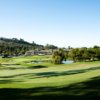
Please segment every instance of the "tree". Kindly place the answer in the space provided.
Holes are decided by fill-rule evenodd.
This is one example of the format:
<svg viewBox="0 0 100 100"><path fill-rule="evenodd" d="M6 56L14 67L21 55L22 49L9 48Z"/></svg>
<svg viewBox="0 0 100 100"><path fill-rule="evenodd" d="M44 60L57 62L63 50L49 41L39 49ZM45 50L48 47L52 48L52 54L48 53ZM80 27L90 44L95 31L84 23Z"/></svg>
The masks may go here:
<svg viewBox="0 0 100 100"><path fill-rule="evenodd" d="M95 59L100 60L100 48L94 48L95 55Z"/></svg>
<svg viewBox="0 0 100 100"><path fill-rule="evenodd" d="M77 51L79 49L71 49L68 54L68 57L72 59L74 61L76 61Z"/></svg>
<svg viewBox="0 0 100 100"><path fill-rule="evenodd" d="M55 51L54 51L52 56L52 60L54 64L61 64L63 60L66 60L67 54L67 52L62 49L60 49Z"/></svg>
<svg viewBox="0 0 100 100"><path fill-rule="evenodd" d="M46 44L44 48L48 50L49 49L57 49L58 47L54 45L48 44Z"/></svg>

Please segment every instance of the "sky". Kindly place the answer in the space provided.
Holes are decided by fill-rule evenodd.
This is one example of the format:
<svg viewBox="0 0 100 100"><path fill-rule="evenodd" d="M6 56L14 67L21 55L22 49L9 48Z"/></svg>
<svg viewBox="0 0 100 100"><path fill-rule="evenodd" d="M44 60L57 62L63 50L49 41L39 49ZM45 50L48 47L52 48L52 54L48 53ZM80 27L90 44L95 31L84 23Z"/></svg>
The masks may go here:
<svg viewBox="0 0 100 100"><path fill-rule="evenodd" d="M34 41L36 43L45 45L47 44L51 44L55 45L59 47L69 47L67 46L76 47L90 47L95 45L99 45L100 47L100 0L0 0L0 37L13 38L18 38L18 39L22 38L27 41L30 42Z"/></svg>

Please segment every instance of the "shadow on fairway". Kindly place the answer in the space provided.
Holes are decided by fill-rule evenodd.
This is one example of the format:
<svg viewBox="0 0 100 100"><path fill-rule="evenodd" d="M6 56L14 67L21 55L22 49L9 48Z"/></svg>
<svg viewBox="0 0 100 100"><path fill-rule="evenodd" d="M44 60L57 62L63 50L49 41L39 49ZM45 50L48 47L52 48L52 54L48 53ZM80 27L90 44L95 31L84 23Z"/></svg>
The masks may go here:
<svg viewBox="0 0 100 100"><path fill-rule="evenodd" d="M52 77L61 76L70 75L83 73L88 72L93 70L97 70L100 69L100 66L96 67L84 69L76 70L71 70L58 72L54 71L48 72L42 72L36 73L34 74L38 77L36 78L47 77Z"/></svg>
<svg viewBox="0 0 100 100"><path fill-rule="evenodd" d="M60 87L47 87L33 88L23 89L17 88L19 89L15 88L6 88L0 89L0 100L99 100L100 98L100 77L94 77L87 81L79 83L75 84L77 83L68 86Z"/></svg>
<svg viewBox="0 0 100 100"><path fill-rule="evenodd" d="M32 69L38 69L43 68L47 68L47 66L39 65L35 66L31 66L27 68Z"/></svg>
<svg viewBox="0 0 100 100"><path fill-rule="evenodd" d="M24 82L25 77L27 79L43 78L47 78L61 76L71 75L85 73L93 70L97 70L100 69L100 66L97 67L89 68L85 69L75 70L61 71L62 72L53 71L45 72L41 72L33 73L35 72L31 73L22 73L8 76L0 76L1 80L0 78L0 84L3 84L17 82ZM35 66L34 70L35 69L42 68L45 68L45 66ZM19 80L20 79L16 80L14 79L17 77L23 77L23 79Z"/></svg>
<svg viewBox="0 0 100 100"><path fill-rule="evenodd" d="M0 67L0 70L10 70L23 69L34 69L47 68L48 66L39 65L27 67L24 67L20 65L14 64L2 64L2 67ZM8 67L3 66L6 65Z"/></svg>

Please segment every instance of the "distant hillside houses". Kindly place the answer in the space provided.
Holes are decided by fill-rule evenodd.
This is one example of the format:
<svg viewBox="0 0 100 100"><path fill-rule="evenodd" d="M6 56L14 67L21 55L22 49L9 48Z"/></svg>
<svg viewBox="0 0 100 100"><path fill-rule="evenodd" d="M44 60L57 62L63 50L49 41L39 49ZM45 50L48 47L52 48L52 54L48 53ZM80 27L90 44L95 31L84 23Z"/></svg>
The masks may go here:
<svg viewBox="0 0 100 100"><path fill-rule="evenodd" d="M52 55L52 50L29 50L31 51L27 51L25 54L25 56L26 56L39 55Z"/></svg>

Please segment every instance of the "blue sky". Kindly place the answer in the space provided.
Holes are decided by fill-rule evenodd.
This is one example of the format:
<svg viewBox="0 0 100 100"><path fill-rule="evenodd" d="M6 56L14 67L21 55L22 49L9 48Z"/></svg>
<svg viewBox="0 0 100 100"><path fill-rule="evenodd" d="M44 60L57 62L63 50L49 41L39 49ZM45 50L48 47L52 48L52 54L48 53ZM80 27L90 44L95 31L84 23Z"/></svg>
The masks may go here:
<svg viewBox="0 0 100 100"><path fill-rule="evenodd" d="M69 46L76 47L81 47L85 46L89 47L95 45L100 45L100 0L0 0L0 37L4 37L11 38L15 37L18 38L22 38L27 41L31 42L34 41L37 43L45 45L46 44L52 44L56 45L60 47L65 47Z"/></svg>

